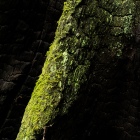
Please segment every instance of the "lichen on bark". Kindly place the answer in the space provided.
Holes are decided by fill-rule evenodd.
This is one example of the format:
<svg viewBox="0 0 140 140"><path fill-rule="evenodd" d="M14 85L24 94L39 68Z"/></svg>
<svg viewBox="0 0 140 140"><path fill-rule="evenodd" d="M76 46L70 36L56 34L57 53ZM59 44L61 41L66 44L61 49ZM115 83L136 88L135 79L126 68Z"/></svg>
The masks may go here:
<svg viewBox="0 0 140 140"><path fill-rule="evenodd" d="M87 81L87 72L90 66L91 60L93 59L96 49L103 46L107 46L111 53L116 56L120 57L122 53L122 49L124 45L122 42L122 35L125 35L127 37L131 36L132 32L133 17L134 7L134 3L132 0L128 1L121 1L117 2L117 0L113 3L111 3L111 0L100 0L102 1L93 0L95 1L87 0L85 5L80 6L81 0L67 0L64 5L63 13L58 23L58 27L55 35L55 39L47 53L47 58L42 69L42 73L39 78L33 91L32 96L25 110L20 130L16 140L36 140L36 134L40 134L41 130L46 126L50 124L57 115L62 115L67 113L68 109L78 96L78 92L82 84Z"/></svg>

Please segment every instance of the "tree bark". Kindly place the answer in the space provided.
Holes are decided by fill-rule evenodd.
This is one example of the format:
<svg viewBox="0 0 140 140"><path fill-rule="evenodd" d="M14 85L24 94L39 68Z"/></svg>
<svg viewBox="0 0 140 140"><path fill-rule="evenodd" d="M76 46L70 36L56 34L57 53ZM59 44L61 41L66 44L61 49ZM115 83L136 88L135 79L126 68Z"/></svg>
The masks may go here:
<svg viewBox="0 0 140 140"><path fill-rule="evenodd" d="M140 139L139 126L139 79L140 70L139 63L139 57L140 53L139 46L139 16L140 11L139 8L140 4L139 1L127 0L124 1L120 0L103 0L99 1L83 0L79 0L75 1L71 0L67 0L64 5L63 12L59 21L55 36L55 40L50 47L42 72L32 94L32 96L26 108L22 121L21 127L16 140L48 139L51 140L74 140L78 139L85 140L93 138L97 140L105 138L111 140L123 140L131 139L136 140Z"/></svg>

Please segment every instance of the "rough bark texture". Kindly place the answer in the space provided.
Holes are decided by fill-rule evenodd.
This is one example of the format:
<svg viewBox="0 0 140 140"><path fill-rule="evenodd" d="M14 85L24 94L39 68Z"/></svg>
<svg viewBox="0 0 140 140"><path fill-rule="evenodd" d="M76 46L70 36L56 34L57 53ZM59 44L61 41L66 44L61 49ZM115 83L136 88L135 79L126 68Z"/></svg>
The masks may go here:
<svg viewBox="0 0 140 140"><path fill-rule="evenodd" d="M140 99L139 95L140 77L140 15L140 1L136 0L83 0L67 0L64 7L62 15L58 23L59 25L55 35L55 39L50 48L45 63L44 62L44 56L53 38L50 33L56 29L51 29L49 23L56 23L52 16L48 17L48 9L54 14L58 13L50 8L51 3L56 10L58 2L63 3L63 1L37 1L23 2L3 0L0 4L2 10L1 14L2 16L0 33L1 47L1 66L2 71L0 77L1 87L0 100L1 106L0 110L1 118L1 131L0 133L1 139L7 138L11 140L15 138L24 110L34 86L37 76L40 74L42 65L44 63L43 70L35 87L30 101L25 111L20 130L16 140L39 140L43 139L52 140L88 140L93 139L98 140L102 139L115 140L140 140L140 110L139 106ZM7 22L11 18L13 22ZM58 6L58 11L62 8Z"/></svg>
<svg viewBox="0 0 140 140"><path fill-rule="evenodd" d="M103 139L125 140L130 139L136 140L140 139L139 117L139 76L140 72L139 65L139 15L139 10L140 2L132 0L103 0L99 1L83 0L75 1L71 0L67 0L64 7L62 16L61 16L54 40L47 55L47 59L44 65L43 70L33 92L32 97L25 111L20 130L16 140L25 139L40 139L59 140L71 140L82 139L80 140L94 139L98 140Z"/></svg>
<svg viewBox="0 0 140 140"><path fill-rule="evenodd" d="M76 19L78 27L76 30L79 36L79 40L81 39L80 45L81 45L81 49L77 58L82 60L82 63L89 55L86 51L93 55L91 60L88 58L90 62L90 66L89 71L87 74L87 82L81 86L79 91L79 95L77 99L71 107L68 113L62 117L56 118L54 125L48 129L46 139L53 140L74 140L78 139L83 140L89 140L93 139L98 140L102 139L115 140L140 140L140 112L139 103L140 99L139 95L140 77L140 66L139 29L140 23L139 12L140 1L126 0L122 1L116 0L113 1L109 0L93 1L87 0L79 5L76 9L75 13L72 15L74 19ZM82 41L84 42L89 37L89 44L82 47ZM70 45L72 49L76 45ZM76 36L76 33L71 32ZM80 38L83 34L83 39ZM69 35L65 38L67 38L71 35ZM81 57L83 53L85 54Z"/></svg>
<svg viewBox="0 0 140 140"><path fill-rule="evenodd" d="M26 106L29 100L34 87L36 81L41 72L41 70L45 60L46 51L47 51L54 38L54 34L57 26L57 22L62 12L63 4L64 0L0 0L0 139L7 140L15 140L21 124L21 120Z"/></svg>

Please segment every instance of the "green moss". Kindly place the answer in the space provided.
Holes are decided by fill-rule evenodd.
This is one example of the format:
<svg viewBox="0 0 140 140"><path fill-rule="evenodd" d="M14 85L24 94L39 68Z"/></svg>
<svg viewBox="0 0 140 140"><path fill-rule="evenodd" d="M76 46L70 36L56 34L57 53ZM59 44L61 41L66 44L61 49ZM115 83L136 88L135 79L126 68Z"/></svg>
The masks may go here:
<svg viewBox="0 0 140 140"><path fill-rule="evenodd" d="M61 15L59 22L58 20L58 25L59 25L56 32L55 37L55 38L60 39L66 37L66 35L69 31L71 28L76 26L76 22L74 18L72 16L73 12L74 14L75 8L81 1L82 0L71 1L73 0L67 0L67 2L64 2L64 6L62 16Z"/></svg>
<svg viewBox="0 0 140 140"><path fill-rule="evenodd" d="M42 73L39 78L33 91L32 96L25 111L22 122L21 128L16 140L32 140L36 139L35 135L42 132L41 131L45 126L49 125L58 114L62 115L67 113L68 109L76 99L79 93L79 90L82 84L87 81L86 74L90 66L91 61L97 48L100 48L106 46L110 51L109 55L114 56L121 56L124 45L122 42L122 35L126 36L130 36L132 33L133 16L134 8L134 3L132 0L128 1L116 0L112 3L112 0L91 1L87 1L87 7L85 11L85 4L83 7L78 6L82 0L67 0L64 5L62 16L58 22L58 26L55 35L55 39L47 53L47 58L42 69ZM79 24L78 19L81 19L80 23ZM84 13L82 13L84 8ZM125 13L129 13L128 15Z"/></svg>
<svg viewBox="0 0 140 140"><path fill-rule="evenodd" d="M80 89L82 83L86 82L87 80L86 74L88 69L89 69L90 63L91 62L87 61L86 60L85 65L77 65L79 66L75 69L74 73L72 73L69 75L67 80L69 81L67 82L70 87L70 90L68 87L65 91L65 94L63 95L65 98L63 104L63 105L60 110L61 111L61 115L66 114L68 112L68 108L72 105L73 101L75 101L77 98L79 89Z"/></svg>
<svg viewBox="0 0 140 140"><path fill-rule="evenodd" d="M56 33L55 39L51 46L50 45L50 49L47 53L47 58L44 64L44 66L42 70L42 73L39 78L37 82L33 92L30 100L27 106L22 120L22 124L18 135L16 139L17 140L32 140L36 139L35 135L41 132L41 131L44 127L46 125L54 119L57 114L58 114L59 110L57 107L62 97L62 91L64 90L65 82L67 76L68 70L67 64L69 63L73 64L72 59L69 60L69 55L66 48L68 46L62 42L61 39L65 38L70 29L76 25L73 24L76 24L73 18L72 17L72 13L74 12L75 8L81 1L82 0L78 0L74 2L73 0L67 0L64 5L63 13L58 23L58 27Z"/></svg>
<svg viewBox="0 0 140 140"><path fill-rule="evenodd" d="M105 41L106 43L109 47L108 47L110 51L112 56L116 56L120 57L122 54L122 49L124 48L123 37L131 38L133 34L133 29L132 27L134 26L135 4L133 0L116 0L112 2L111 0L106 1L102 0L99 3L100 6L102 10L99 9L98 14L99 16L101 13L102 17L101 22L106 19L106 24L108 24L107 30L106 32L108 31L110 34L110 36L108 35L110 38L109 38ZM110 29L110 33L109 31Z"/></svg>

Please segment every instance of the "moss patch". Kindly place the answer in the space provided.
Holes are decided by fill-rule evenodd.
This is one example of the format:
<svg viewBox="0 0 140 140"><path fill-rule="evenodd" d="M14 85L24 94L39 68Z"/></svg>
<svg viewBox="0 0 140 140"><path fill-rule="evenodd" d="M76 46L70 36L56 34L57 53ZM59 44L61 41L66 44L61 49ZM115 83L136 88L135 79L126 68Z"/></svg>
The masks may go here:
<svg viewBox="0 0 140 140"><path fill-rule="evenodd" d="M59 21L58 22L58 27L56 33L55 39L51 46L50 45L50 49L47 53L47 58L45 62L44 66L42 70L42 73L39 78L33 91L32 96L27 106L22 120L22 124L18 135L16 139L17 140L32 140L36 139L35 135L41 132L41 131L47 124L53 120L60 110L56 108L58 105L63 96L62 91L64 90L65 82L66 78L68 74L68 63L73 64L73 60L69 55L67 51L67 44L64 44L62 40L63 39L65 38L69 31L72 27L75 27L75 22L71 14L75 11L75 7L82 1L78 0L74 2L73 0L68 0L64 5L63 13ZM74 87L77 91L78 89L78 84L75 84ZM80 78L77 73L77 83L79 82L78 78Z"/></svg>
<svg viewBox="0 0 140 140"><path fill-rule="evenodd" d="M63 13L58 23L58 27L55 35L55 39L47 53L47 58L38 81L37 82L27 107L26 108L19 134L18 135L16 140L36 140L35 134L40 134L42 129L46 126L49 125L58 114L62 115L66 113L73 102L77 98L79 89L83 83L87 81L87 77L86 74L90 66L91 60L93 59L96 49L106 47L111 53L107 55L118 56L119 58L122 54L122 48L125 46L122 42L122 35L128 37L132 34L132 30L134 6L134 2L131 0L129 2L125 0L124 1L120 0L119 1L115 0L113 4L111 1L113 0L107 0L95 1L87 0L87 5L79 6L82 0L67 0L64 5Z"/></svg>

